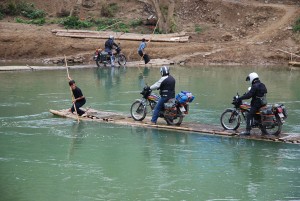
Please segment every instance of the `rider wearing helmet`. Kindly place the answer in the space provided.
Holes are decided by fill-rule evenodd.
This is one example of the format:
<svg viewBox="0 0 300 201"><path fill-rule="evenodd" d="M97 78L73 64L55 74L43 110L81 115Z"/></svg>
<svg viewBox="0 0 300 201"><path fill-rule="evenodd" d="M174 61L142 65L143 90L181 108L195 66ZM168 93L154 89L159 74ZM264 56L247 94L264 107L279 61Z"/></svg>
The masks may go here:
<svg viewBox="0 0 300 201"><path fill-rule="evenodd" d="M262 83L260 82L258 74L254 72L252 72L246 77L246 81L249 81L251 85L251 88L247 93L240 97L238 101L240 101L246 99L252 98L251 103L251 107L250 111L247 115L246 127L246 131L241 133L242 134L246 135L250 135L251 128L251 124L253 120L253 118L255 114L262 106L266 105L266 96L267 90L266 86Z"/></svg>
<svg viewBox="0 0 300 201"><path fill-rule="evenodd" d="M151 86L150 87L151 90L158 89L160 90L160 96L161 96L156 105L154 109L153 115L151 121L152 124L156 124L157 120L159 116L159 112L163 109L165 103L170 99L175 97L175 84L176 82L174 78L170 75L170 71L169 67L165 66L163 66L160 68L160 72L162 77L155 83Z"/></svg>
<svg viewBox="0 0 300 201"><path fill-rule="evenodd" d="M114 56L112 50L114 46L117 47L119 46L114 42L114 38L111 34L109 37L109 38L105 43L105 52L107 52L111 57L110 56L111 61L111 65L113 68L114 64Z"/></svg>

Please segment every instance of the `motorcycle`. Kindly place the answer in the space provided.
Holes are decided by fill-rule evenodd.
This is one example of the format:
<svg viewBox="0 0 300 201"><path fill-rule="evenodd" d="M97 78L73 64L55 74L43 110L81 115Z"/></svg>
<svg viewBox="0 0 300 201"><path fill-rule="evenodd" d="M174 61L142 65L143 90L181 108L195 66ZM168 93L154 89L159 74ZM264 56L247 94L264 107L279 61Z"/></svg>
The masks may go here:
<svg viewBox="0 0 300 201"><path fill-rule="evenodd" d="M273 135L278 136L281 132L284 121L287 117L287 112L285 106L282 104L276 104L272 105L266 105L260 108L260 109L254 116L253 121L251 121L251 127L260 129L263 135ZM246 123L247 115L250 110L251 106L247 103L243 103L240 99L240 102L238 93L236 97L234 95L232 104L234 105L234 108L229 108L224 111L221 115L220 119L222 127L227 130L234 130L238 129L243 119Z"/></svg>
<svg viewBox="0 0 300 201"><path fill-rule="evenodd" d="M101 67L100 64L103 64L105 68L107 64L111 64L110 55L106 52L101 49L96 49L95 53L93 58L96 63L97 66L100 67ZM125 66L127 61L126 56L122 53L121 52L120 43L119 46L115 48L115 51L113 53L115 58L115 62L119 62L117 63L121 66Z"/></svg>
<svg viewBox="0 0 300 201"><path fill-rule="evenodd" d="M164 119L167 123L169 125L175 125L180 126L182 122L185 115L188 114L189 108L189 103L193 101L194 97L190 92L183 91L175 96L177 97L172 99L171 99L167 102L164 105L164 106L163 110L159 112L159 117ZM137 121L141 121L146 117L147 113L149 113L153 111L160 97L161 96L154 94L156 93L152 93L152 90L147 87L144 87L143 91L139 94L143 94L141 99L137 99L131 106L130 112L133 119Z"/></svg>

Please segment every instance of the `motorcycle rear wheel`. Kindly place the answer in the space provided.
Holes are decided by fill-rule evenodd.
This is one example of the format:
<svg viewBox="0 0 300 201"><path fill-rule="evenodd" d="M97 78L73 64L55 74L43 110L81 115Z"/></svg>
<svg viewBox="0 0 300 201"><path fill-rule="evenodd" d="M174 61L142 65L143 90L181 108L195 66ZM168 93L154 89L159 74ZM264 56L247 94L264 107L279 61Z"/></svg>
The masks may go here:
<svg viewBox="0 0 300 201"><path fill-rule="evenodd" d="M282 127L282 123L280 117L277 115L275 115L276 122L275 122L273 126L262 126L261 129L263 135L273 135L277 136L281 133Z"/></svg>
<svg viewBox="0 0 300 201"><path fill-rule="evenodd" d="M141 121L146 117L147 111L146 106L139 100L135 101L131 106L131 110L130 108L131 117L135 120L137 121Z"/></svg>
<svg viewBox="0 0 300 201"><path fill-rule="evenodd" d="M183 116L181 111L180 110L177 112L177 116L176 117L171 119L166 117L164 118L168 125L173 125L173 126L177 125L175 126L180 126L183 120L183 117L185 116Z"/></svg>
<svg viewBox="0 0 300 201"><path fill-rule="evenodd" d="M223 128L227 130L234 130L238 129L240 125L241 119L237 112L235 110L231 109L226 109L222 114L220 118L220 121Z"/></svg>
<svg viewBox="0 0 300 201"><path fill-rule="evenodd" d="M125 66L127 61L127 60L125 56L126 55L120 54L118 57L118 64L122 66Z"/></svg>

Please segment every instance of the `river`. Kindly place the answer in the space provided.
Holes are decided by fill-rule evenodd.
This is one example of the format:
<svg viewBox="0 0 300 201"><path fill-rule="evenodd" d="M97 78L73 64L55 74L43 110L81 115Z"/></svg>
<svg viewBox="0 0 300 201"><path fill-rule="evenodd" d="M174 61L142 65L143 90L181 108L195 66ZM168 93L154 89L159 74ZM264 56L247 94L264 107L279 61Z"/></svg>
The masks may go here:
<svg viewBox="0 0 300 201"><path fill-rule="evenodd" d="M65 71L51 71L15 72L0 72L0 79L0 169L1 201L15 200L22 201L63 201L126 200L131 201L172 200L227 200L234 201L267 200L300 200L300 152L299 145L240 139L182 132L164 131L156 129L114 125L108 123L82 122L78 123L71 119L56 117L49 113L49 109L64 109L71 106L71 97ZM300 113L300 71L292 71L283 68L267 67L213 67L171 67L171 73L176 79L176 91L189 90L194 94L195 100L190 106L190 114L183 120L208 124L219 124L219 117L225 108L231 107L232 97L238 92L242 95L250 85L244 80L250 72L256 71L268 89L268 103L284 103L288 111L288 118L283 127L283 132L300 133L299 117ZM140 96L140 92L145 83L150 85L160 78L159 68L122 68L110 68L70 70L70 74L87 98L86 106L100 110L128 113L131 103Z"/></svg>

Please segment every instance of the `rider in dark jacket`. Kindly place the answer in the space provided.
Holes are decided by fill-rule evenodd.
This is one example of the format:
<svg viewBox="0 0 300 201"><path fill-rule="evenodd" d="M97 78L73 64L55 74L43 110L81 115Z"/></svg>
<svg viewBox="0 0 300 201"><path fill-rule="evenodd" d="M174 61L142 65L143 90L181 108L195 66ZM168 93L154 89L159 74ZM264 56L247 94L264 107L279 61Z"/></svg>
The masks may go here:
<svg viewBox="0 0 300 201"><path fill-rule="evenodd" d="M159 116L159 112L163 109L165 103L170 99L175 97L175 84L176 82L174 78L170 75L169 74L170 70L169 67L165 66L164 66L160 68L160 72L162 77L155 83L151 86L150 87L151 90L155 89L159 89L160 91L161 98L158 101L154 109L153 115L151 121L152 124L156 124L157 120Z"/></svg>
<svg viewBox="0 0 300 201"><path fill-rule="evenodd" d="M259 77L257 73L253 72L254 73L251 73L247 76L246 81L249 81L251 84L251 88L247 93L240 97L238 101L240 101L246 99L252 98L251 103L251 107L250 111L247 115L246 127L246 131L241 133L242 134L246 135L250 135L251 128L251 124L253 120L253 118L255 114L262 106L266 105L266 96L267 90L266 86L262 83L260 82Z"/></svg>
<svg viewBox="0 0 300 201"><path fill-rule="evenodd" d="M113 52L112 50L114 46L117 47L119 46L114 42L114 38L111 34L111 36L109 36L109 38L105 43L105 52L107 52L111 57L110 56L111 61L111 65L113 68L114 64L114 57Z"/></svg>

